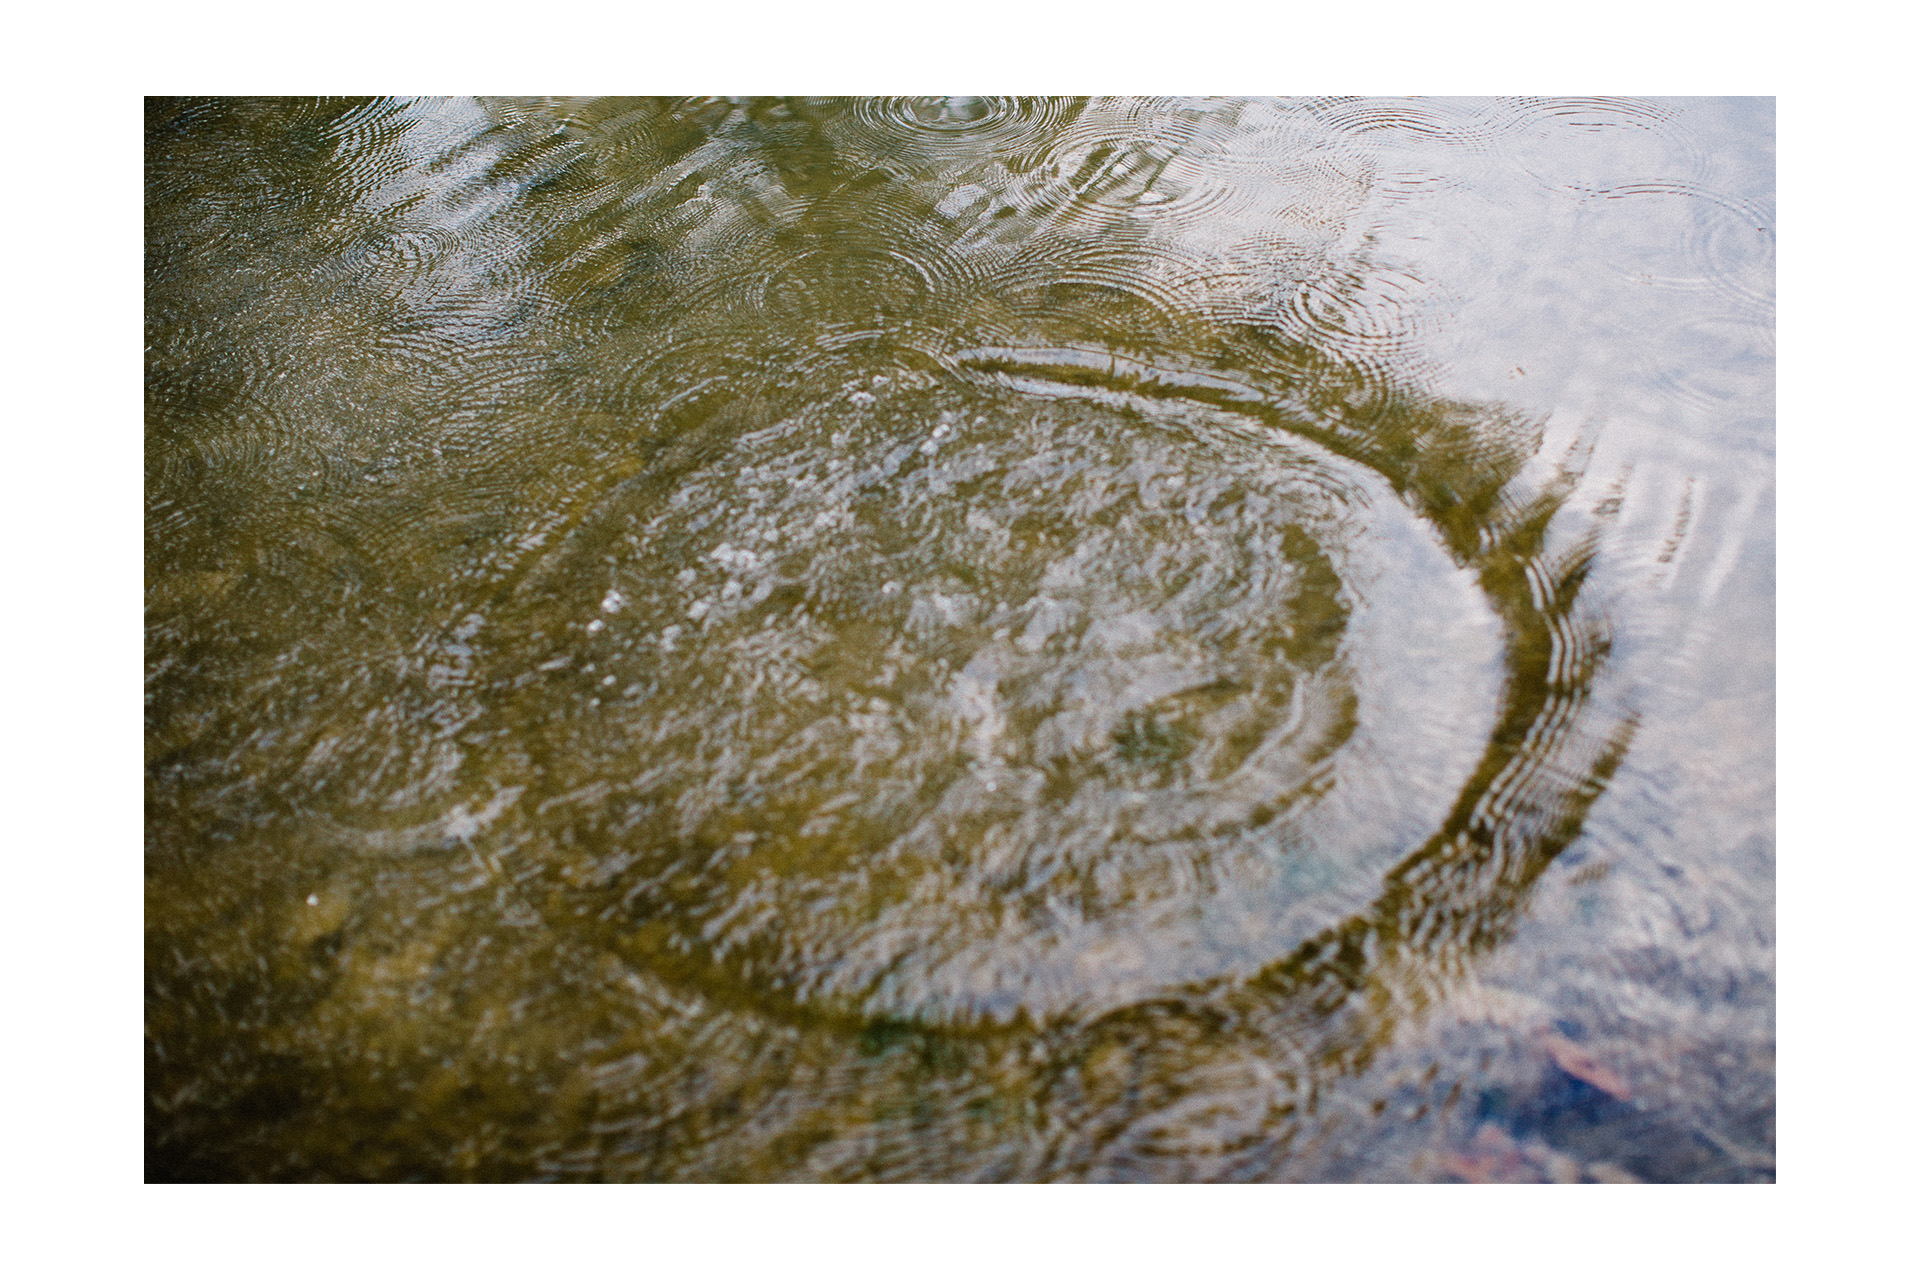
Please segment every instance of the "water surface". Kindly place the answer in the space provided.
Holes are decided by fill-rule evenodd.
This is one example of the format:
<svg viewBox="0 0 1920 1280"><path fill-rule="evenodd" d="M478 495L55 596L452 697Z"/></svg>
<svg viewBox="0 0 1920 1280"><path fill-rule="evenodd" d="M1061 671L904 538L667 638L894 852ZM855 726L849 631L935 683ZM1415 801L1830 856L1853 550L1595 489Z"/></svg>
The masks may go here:
<svg viewBox="0 0 1920 1280"><path fill-rule="evenodd" d="M1772 116L1767 100L152 100L147 119L147 1135L150 1178L1745 1180L1772 1178Z"/></svg>

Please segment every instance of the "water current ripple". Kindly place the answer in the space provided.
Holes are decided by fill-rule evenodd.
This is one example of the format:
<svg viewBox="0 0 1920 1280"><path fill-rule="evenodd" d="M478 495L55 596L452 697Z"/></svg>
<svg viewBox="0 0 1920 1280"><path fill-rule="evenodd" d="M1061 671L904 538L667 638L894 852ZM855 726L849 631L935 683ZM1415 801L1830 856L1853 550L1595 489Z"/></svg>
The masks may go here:
<svg viewBox="0 0 1920 1280"><path fill-rule="evenodd" d="M180 104L149 119L148 820L151 1094L148 1129L162 1168L282 1176L1268 1177L1325 1094L1460 984L1515 926L1534 883L1579 833L1634 738L1636 715L1607 685L1614 621L1589 579L1611 515L1582 496L1579 452L1546 458L1540 418L1424 387L1434 286L1385 259L1360 216L1382 179L1380 137L1457 137L1476 163L1503 156L1540 184L1655 203L1695 188L1631 186L1631 156L1557 173L1530 149L1539 130L1614 128L1681 184L1699 167L1659 114L1609 102L1530 108L1183 100L904 98ZM1691 212L1673 279L1756 298L1755 244ZM263 1096L283 1099L271 1142L240 1119ZM368 1155L353 1136L379 1126L391 1148Z"/></svg>

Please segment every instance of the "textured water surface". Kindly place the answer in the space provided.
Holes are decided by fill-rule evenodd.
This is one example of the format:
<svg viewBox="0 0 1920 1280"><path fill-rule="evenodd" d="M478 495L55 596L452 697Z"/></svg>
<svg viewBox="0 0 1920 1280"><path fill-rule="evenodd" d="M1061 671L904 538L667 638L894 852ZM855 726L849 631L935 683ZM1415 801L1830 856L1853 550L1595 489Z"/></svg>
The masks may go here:
<svg viewBox="0 0 1920 1280"><path fill-rule="evenodd" d="M1772 121L1769 101L934 99L150 101L147 120L147 1144L152 1178L1768 1180L1772 1175Z"/></svg>

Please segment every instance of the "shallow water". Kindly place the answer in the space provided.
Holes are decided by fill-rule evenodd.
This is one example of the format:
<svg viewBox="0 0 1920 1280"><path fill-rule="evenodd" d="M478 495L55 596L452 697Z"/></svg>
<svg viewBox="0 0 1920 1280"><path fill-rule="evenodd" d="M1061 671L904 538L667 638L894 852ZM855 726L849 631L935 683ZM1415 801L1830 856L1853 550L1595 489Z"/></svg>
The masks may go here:
<svg viewBox="0 0 1920 1280"><path fill-rule="evenodd" d="M153 1179L1766 1180L1773 1176L1772 107L1770 100L151 100L147 118L147 1147Z"/></svg>

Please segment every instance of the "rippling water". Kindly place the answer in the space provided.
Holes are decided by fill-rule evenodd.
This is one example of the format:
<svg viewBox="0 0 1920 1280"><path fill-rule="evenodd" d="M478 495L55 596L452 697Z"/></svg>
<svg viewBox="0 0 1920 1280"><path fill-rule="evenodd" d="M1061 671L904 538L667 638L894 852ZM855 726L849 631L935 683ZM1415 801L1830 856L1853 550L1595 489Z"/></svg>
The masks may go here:
<svg viewBox="0 0 1920 1280"><path fill-rule="evenodd" d="M147 118L147 1144L152 1178L1770 1180L1773 1174L1771 101L928 99L150 101Z"/></svg>

